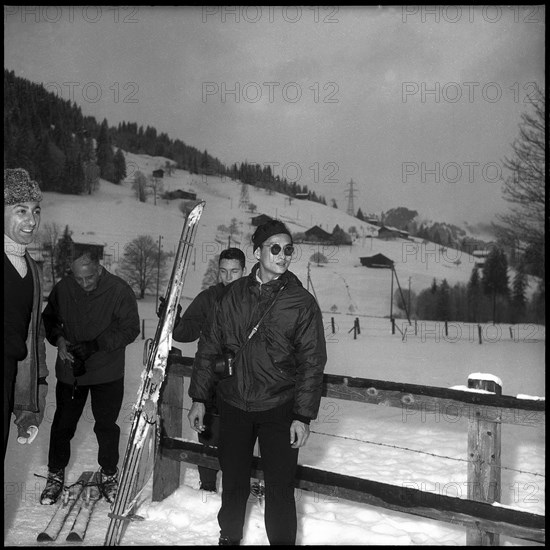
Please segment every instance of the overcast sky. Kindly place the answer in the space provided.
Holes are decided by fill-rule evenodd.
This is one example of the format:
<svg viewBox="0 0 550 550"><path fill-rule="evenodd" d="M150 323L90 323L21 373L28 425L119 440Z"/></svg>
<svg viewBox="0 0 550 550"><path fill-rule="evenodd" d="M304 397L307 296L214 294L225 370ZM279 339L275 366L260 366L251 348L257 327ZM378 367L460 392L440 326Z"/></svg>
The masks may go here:
<svg viewBox="0 0 550 550"><path fill-rule="evenodd" d="M84 114L107 119L111 126L125 120L147 125L209 153L227 164L245 161L271 166L276 173L337 201L338 207L346 211L352 177L355 210L374 213L400 206L416 209L424 217L440 221L487 221L505 206L498 177L507 175L501 163L517 133L521 114L536 82L544 84L544 8L540 6L498 7L419 6L397 7L179 7L11 7L4 7L4 67L80 105Z"/></svg>

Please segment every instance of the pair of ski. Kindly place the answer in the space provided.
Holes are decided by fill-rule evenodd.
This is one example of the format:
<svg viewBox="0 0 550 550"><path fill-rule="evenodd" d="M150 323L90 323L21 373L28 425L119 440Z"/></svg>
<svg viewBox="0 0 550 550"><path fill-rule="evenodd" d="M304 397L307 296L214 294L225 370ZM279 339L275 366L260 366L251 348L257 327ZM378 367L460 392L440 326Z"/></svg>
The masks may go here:
<svg viewBox="0 0 550 550"><path fill-rule="evenodd" d="M95 477L93 471L84 471L74 484L64 489L61 497L61 501L46 528L37 535L37 542L50 542L56 540L73 509L78 502L78 510L71 529L66 538L67 542L83 542L89 522L95 505L101 496L98 484L99 473Z"/></svg>

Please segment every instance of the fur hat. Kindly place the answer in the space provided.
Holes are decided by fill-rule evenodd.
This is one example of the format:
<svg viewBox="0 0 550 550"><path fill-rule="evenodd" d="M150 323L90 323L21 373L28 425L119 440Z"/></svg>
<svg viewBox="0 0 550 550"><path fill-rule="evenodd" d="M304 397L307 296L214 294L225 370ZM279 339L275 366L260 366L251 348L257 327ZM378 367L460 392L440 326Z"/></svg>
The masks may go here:
<svg viewBox="0 0 550 550"><path fill-rule="evenodd" d="M259 247L270 237L277 234L287 234L292 238L291 234L287 228L284 223L278 220L269 220L257 228L252 237L253 247L254 251Z"/></svg>
<svg viewBox="0 0 550 550"><path fill-rule="evenodd" d="M38 202L42 200L42 194L37 182L30 179L28 172L20 167L13 169L4 169L4 205L6 206L24 202Z"/></svg>

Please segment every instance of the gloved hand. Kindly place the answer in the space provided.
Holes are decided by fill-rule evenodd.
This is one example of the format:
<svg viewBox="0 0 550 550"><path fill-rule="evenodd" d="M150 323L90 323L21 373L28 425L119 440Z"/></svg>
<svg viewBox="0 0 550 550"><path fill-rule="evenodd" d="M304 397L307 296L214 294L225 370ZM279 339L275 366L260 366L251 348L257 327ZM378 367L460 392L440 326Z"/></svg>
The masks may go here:
<svg viewBox="0 0 550 550"><path fill-rule="evenodd" d="M75 357L81 361L85 361L100 349L96 340L92 340L90 341L86 341L78 342L69 346L68 345L68 349Z"/></svg>
<svg viewBox="0 0 550 550"><path fill-rule="evenodd" d="M160 319L164 313L164 312L166 308L166 301L164 297L159 297L159 301L160 301L159 307L157 311L157 315ZM178 324L181 319L181 316L182 308L181 304L178 304L177 308L175 321L174 326Z"/></svg>
<svg viewBox="0 0 550 550"><path fill-rule="evenodd" d="M39 430L38 426L40 425L43 419L46 405L46 398L48 390L48 384L38 384L38 403L39 411L35 413L30 411L22 410L14 410L15 421L18 431L18 436L17 441L21 444L29 444L33 442L37 435Z"/></svg>

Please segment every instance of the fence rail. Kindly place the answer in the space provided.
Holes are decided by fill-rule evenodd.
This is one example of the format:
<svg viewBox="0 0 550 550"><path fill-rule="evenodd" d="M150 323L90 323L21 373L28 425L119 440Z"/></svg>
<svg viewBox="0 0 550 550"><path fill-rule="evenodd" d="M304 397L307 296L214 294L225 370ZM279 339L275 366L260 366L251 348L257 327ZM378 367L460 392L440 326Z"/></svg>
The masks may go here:
<svg viewBox="0 0 550 550"><path fill-rule="evenodd" d="M414 414L418 411L429 412L443 411L452 416L469 418L468 455L476 458L469 461L468 486L489 486L491 495L477 493L474 497L465 499L427 492L411 487L392 485L299 465L296 477L297 488L419 516L462 525L467 528L467 544L498 545L500 534L540 543L545 542L545 516L490 504L500 499L500 425L504 423L539 428L545 424L545 402L541 400L524 400L505 395L491 394L326 374L323 383L323 396L334 398L403 408L403 414ZM179 487L180 461L219 469L217 449L184 440L182 436L183 378L191 376L193 359L176 354L170 354L166 380L160 399L162 425L159 457L156 462L153 483L153 500L162 500ZM252 476L263 478L261 459L254 459ZM487 434L491 435L491 445L487 445Z"/></svg>

